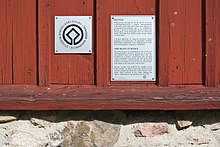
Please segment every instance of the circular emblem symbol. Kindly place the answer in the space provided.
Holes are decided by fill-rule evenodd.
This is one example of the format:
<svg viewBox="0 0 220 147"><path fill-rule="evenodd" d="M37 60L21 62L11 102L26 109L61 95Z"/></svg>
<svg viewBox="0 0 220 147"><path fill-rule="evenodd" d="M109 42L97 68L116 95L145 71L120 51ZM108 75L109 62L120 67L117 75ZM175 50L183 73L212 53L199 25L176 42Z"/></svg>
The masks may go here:
<svg viewBox="0 0 220 147"><path fill-rule="evenodd" d="M87 38L87 32L86 27L81 24L80 22L76 21L69 21L65 23L64 24L60 29L59 34L59 38L61 43L66 47L72 49L76 49L82 46L86 42Z"/></svg>
<svg viewBox="0 0 220 147"><path fill-rule="evenodd" d="M63 38L66 43L70 45L76 45L80 43L82 41L84 33L83 35L83 31L81 27L77 25L73 24L68 26L64 29L63 34Z"/></svg>

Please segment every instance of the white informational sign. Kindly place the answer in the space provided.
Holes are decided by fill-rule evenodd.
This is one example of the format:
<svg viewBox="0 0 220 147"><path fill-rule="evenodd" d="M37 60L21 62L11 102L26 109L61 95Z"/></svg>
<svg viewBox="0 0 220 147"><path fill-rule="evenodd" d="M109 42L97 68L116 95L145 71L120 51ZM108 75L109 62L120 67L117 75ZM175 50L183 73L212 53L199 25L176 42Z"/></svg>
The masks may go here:
<svg viewBox="0 0 220 147"><path fill-rule="evenodd" d="M111 81L156 81L156 47L155 16L143 15L123 16L117 15L119 16L111 16Z"/></svg>
<svg viewBox="0 0 220 147"><path fill-rule="evenodd" d="M92 16L55 16L55 53L92 53Z"/></svg>

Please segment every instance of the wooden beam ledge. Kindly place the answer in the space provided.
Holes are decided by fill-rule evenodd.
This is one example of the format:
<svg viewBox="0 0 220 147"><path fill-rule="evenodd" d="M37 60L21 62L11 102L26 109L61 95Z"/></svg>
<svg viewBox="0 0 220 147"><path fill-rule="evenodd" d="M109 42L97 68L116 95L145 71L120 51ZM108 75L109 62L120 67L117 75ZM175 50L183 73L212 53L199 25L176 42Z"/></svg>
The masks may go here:
<svg viewBox="0 0 220 147"><path fill-rule="evenodd" d="M111 86L107 87L85 86L53 86L49 87L27 86L0 86L0 110L117 110L185 110L203 110L220 109L220 88L218 87L210 88L212 87L196 86L172 86L168 87L146 86Z"/></svg>

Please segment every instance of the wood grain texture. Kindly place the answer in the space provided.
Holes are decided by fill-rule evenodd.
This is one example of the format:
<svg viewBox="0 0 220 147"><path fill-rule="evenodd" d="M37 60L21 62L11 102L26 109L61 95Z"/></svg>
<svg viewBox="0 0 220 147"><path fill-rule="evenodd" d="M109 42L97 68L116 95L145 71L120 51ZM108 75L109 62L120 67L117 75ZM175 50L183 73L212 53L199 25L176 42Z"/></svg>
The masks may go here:
<svg viewBox="0 0 220 147"><path fill-rule="evenodd" d="M50 63L50 57L51 57L50 53L50 49L52 49L51 39L50 35L52 30L51 31L50 18L50 0L38 0L38 51L39 64L38 68L39 72L38 78L39 76L39 86L46 86L50 85L51 81L51 77L50 76L51 72Z"/></svg>
<svg viewBox="0 0 220 147"><path fill-rule="evenodd" d="M220 60L220 39L219 41L220 35L220 8L219 10L220 5L220 1L218 0L206 0L206 44L206 86L211 86L211 87L219 85L220 75L220 64L219 66Z"/></svg>
<svg viewBox="0 0 220 147"><path fill-rule="evenodd" d="M52 26L51 29L51 33L52 32L50 37L52 38L50 43L52 44L51 47L50 51L51 57L51 83L56 84L62 84L83 85L93 85L94 83L94 54L95 50L93 48L93 53L91 54L74 54L66 55L68 54L59 55L61 54L54 55L54 22L54 16L93 16L94 5L93 0L85 0L81 1L77 0L53 0L50 2L51 12L50 18L51 22L50 25Z"/></svg>
<svg viewBox="0 0 220 147"><path fill-rule="evenodd" d="M159 26L158 48L158 64L156 65L160 66L156 69L158 69L158 79L157 77L158 85L161 86L168 86L169 84L169 59L170 41L170 31L169 12L169 4L167 1L161 0L160 0L158 5L159 9Z"/></svg>
<svg viewBox="0 0 220 147"><path fill-rule="evenodd" d="M107 87L85 86L75 87L77 86L51 86L50 89L42 87L32 86L0 86L0 104L0 110L203 110L220 109L220 88L214 88L199 86L175 86L160 88L155 86L151 86L146 88L146 86L111 86Z"/></svg>
<svg viewBox="0 0 220 147"><path fill-rule="evenodd" d="M166 2L170 3L169 4L169 16L170 30L169 34L170 42L166 42L170 44L169 67L169 80L170 84L202 84L202 14L201 16L202 10L201 0L170 0Z"/></svg>
<svg viewBox="0 0 220 147"><path fill-rule="evenodd" d="M49 0L45 1L43 0L39 0L39 43L40 51L39 53L40 57L40 61L39 67L40 73L39 77L40 81L40 85L59 84L85 85L94 85L94 54L95 50L93 46L93 53L88 55L76 54L54 54L54 16L93 16L93 0L85 0L81 1L77 0Z"/></svg>
<svg viewBox="0 0 220 147"><path fill-rule="evenodd" d="M37 46L36 35L37 37L36 30L36 0L13 0L13 83L16 84L37 84L37 51L36 44Z"/></svg>
<svg viewBox="0 0 220 147"><path fill-rule="evenodd" d="M111 60L110 55L111 49L110 42L111 40L110 35L111 37L110 26L110 16L113 15L154 15L156 7L155 0L127 0L126 2L123 0L97 0L97 4L96 8L97 14L97 49L96 62L97 80L96 82L98 86L104 86L118 84L116 85L124 84L122 85L131 84L147 84L147 82L111 82L110 79L110 74L111 66L110 68Z"/></svg>
<svg viewBox="0 0 220 147"><path fill-rule="evenodd" d="M0 25L1 30L0 33L0 84L12 84L12 43L13 45L12 40L12 5L11 1L5 0L1 0L0 3L0 20L1 18Z"/></svg>
<svg viewBox="0 0 220 147"><path fill-rule="evenodd" d="M37 45L36 38L36 0L22 0L22 4L20 0L2 0L0 3L1 10L0 16L1 20L0 25L2 29L1 33L0 46L0 52L1 50L0 59L0 84L37 84L37 70L36 63L37 65L36 54L36 43Z"/></svg>

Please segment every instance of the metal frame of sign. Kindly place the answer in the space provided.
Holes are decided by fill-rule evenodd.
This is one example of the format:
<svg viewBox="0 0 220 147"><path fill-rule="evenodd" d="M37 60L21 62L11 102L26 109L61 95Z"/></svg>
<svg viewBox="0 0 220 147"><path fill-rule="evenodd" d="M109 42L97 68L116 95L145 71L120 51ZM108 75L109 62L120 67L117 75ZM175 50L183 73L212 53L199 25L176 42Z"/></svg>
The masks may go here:
<svg viewBox="0 0 220 147"><path fill-rule="evenodd" d="M156 81L156 32L155 15L129 15L131 16L123 15L112 15L111 18L111 81Z"/></svg>
<svg viewBox="0 0 220 147"><path fill-rule="evenodd" d="M54 52L57 54L62 53L92 53L92 16L55 16L55 48Z"/></svg>

